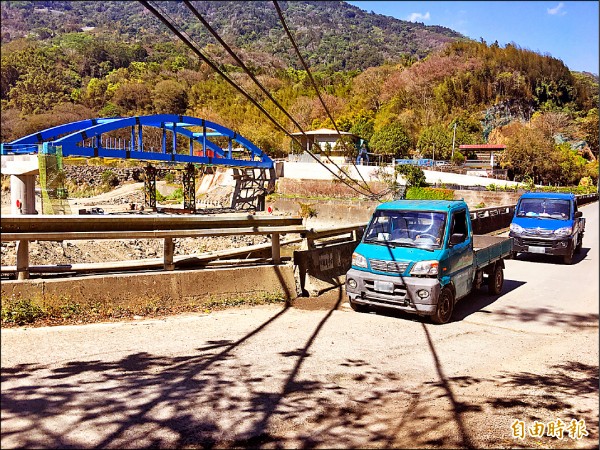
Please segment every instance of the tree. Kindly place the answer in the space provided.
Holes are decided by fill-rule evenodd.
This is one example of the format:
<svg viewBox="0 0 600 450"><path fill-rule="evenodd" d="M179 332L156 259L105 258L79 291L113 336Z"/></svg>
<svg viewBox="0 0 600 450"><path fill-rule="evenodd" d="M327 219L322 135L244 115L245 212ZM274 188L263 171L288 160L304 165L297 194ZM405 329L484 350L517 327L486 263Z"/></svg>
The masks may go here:
<svg viewBox="0 0 600 450"><path fill-rule="evenodd" d="M349 130L352 133L367 141L371 139L374 133L374 120L372 115L368 113L363 113L358 116Z"/></svg>
<svg viewBox="0 0 600 450"><path fill-rule="evenodd" d="M593 155L594 155L597 160L599 156L599 135L598 131L599 127L599 120L598 109L596 108L590 110L585 118L579 119L579 126L582 134L582 138L586 141Z"/></svg>
<svg viewBox="0 0 600 450"><path fill-rule="evenodd" d="M187 107L187 90L183 85L173 80L164 80L159 82L158 82L152 93L154 110L158 113L169 114L185 114Z"/></svg>
<svg viewBox="0 0 600 450"><path fill-rule="evenodd" d="M569 119L566 113L559 112L537 112L533 114L531 121L533 127L540 128L548 137L552 137L559 132L563 131L569 123Z"/></svg>
<svg viewBox="0 0 600 450"><path fill-rule="evenodd" d="M376 153L384 155L392 155L399 158L407 156L411 145L411 140L401 124L395 122L384 126L373 134L372 138L369 143L369 147Z"/></svg>
<svg viewBox="0 0 600 450"><path fill-rule="evenodd" d="M417 143L417 147L423 158L433 158L437 160L449 160L452 152L452 130L441 124L436 124L423 129Z"/></svg>
<svg viewBox="0 0 600 450"><path fill-rule="evenodd" d="M425 175L423 171L420 167L413 165L406 164L403 164L395 166L395 171L396 175L400 175L404 177L406 182L406 189L413 187L423 187L428 185Z"/></svg>
<svg viewBox="0 0 600 450"><path fill-rule="evenodd" d="M585 159L578 155L576 151L572 149L568 143L565 143L555 146L551 159L555 162L554 167L552 167L552 177L551 181L559 183L563 185L576 185L585 174L585 167L586 163Z"/></svg>
<svg viewBox="0 0 600 450"><path fill-rule="evenodd" d="M116 90L112 101L123 110L127 114L134 113L132 114L144 113L148 111L151 104L151 94L147 85L143 83L129 82L119 86Z"/></svg>
<svg viewBox="0 0 600 450"><path fill-rule="evenodd" d="M523 179L525 177L531 177L535 183L546 182L551 181L549 176L550 168L553 165L549 158L554 149L554 143L541 130L533 128L529 128L522 125L507 139L506 148L499 157L501 166L514 171L516 177Z"/></svg>
<svg viewBox="0 0 600 450"><path fill-rule="evenodd" d="M44 71L36 71L32 70L21 77L9 93L10 100L9 104L14 107L19 108L23 114L38 114L51 109L58 104L68 101L70 89L63 81L58 73L52 73Z"/></svg>

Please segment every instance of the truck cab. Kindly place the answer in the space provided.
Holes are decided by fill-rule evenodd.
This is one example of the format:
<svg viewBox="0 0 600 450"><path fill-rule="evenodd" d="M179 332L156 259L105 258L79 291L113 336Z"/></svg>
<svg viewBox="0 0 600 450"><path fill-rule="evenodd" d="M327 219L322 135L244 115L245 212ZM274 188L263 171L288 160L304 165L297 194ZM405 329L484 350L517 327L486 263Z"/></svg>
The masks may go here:
<svg viewBox="0 0 600 450"><path fill-rule="evenodd" d="M456 301L481 285L486 277L492 292L499 293L502 287L504 266L502 258L511 254L513 244L509 238L497 238L505 243L499 247L493 236L484 243L485 251L477 254L468 207L464 201L415 200L400 200L382 204L377 207L352 258L352 267L346 274L346 292L353 310L363 310L370 307L391 308L430 317L436 323L444 323L450 320Z"/></svg>
<svg viewBox="0 0 600 450"><path fill-rule="evenodd" d="M582 212L578 210L576 196L571 193L526 193L521 196L516 206L514 216L510 225L509 236L514 238L514 253L526 253L562 256L564 264L571 264L575 253L581 250L585 227L585 220L582 216Z"/></svg>

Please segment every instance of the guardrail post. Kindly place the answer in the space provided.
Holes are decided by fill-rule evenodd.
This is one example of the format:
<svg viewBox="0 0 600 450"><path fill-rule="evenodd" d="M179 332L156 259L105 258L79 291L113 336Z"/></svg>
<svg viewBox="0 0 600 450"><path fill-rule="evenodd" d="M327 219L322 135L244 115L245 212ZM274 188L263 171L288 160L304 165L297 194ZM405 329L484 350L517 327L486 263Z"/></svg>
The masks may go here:
<svg viewBox="0 0 600 450"><path fill-rule="evenodd" d="M174 253L174 247L175 247L173 238L167 237L164 240L164 270L170 271L174 270L174 265L173 261Z"/></svg>
<svg viewBox="0 0 600 450"><path fill-rule="evenodd" d="M22 280L29 279L30 275L29 270L29 240L17 240L17 246L16 267L18 276L18 280Z"/></svg>
<svg viewBox="0 0 600 450"><path fill-rule="evenodd" d="M271 235L272 249L272 255L273 263L276 264L280 264L281 260L280 255L280 234L278 233L272 233Z"/></svg>

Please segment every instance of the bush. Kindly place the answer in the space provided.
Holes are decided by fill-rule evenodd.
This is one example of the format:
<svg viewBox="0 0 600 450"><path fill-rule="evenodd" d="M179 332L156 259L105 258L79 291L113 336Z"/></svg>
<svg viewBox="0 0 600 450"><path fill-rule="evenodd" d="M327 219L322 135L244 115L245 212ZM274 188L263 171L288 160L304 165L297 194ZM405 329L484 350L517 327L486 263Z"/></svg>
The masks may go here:
<svg viewBox="0 0 600 450"><path fill-rule="evenodd" d="M304 203L299 202L300 210L300 216L304 218L308 218L317 217L317 212L315 208L312 205Z"/></svg>
<svg viewBox="0 0 600 450"><path fill-rule="evenodd" d="M175 177L173 173L171 172L167 172L164 177L164 179L166 182L171 184L175 182Z"/></svg>
<svg viewBox="0 0 600 450"><path fill-rule="evenodd" d="M166 196L161 193L159 192L161 191L156 190L156 198L157 202L163 202L167 201L176 202L182 202L183 200L183 189L181 188L177 188L170 194Z"/></svg>
<svg viewBox="0 0 600 450"><path fill-rule="evenodd" d="M423 187L427 186L426 178L422 168L417 166L405 164L395 166L395 175L401 175L406 179L406 188L415 187Z"/></svg>
<svg viewBox="0 0 600 450"><path fill-rule="evenodd" d="M101 177L102 179L102 184L108 187L115 187L119 185L119 179L115 172L111 170L106 170L102 173Z"/></svg>
<svg viewBox="0 0 600 450"><path fill-rule="evenodd" d="M28 299L24 299L12 302L7 302L7 304L2 306L1 313L1 322L14 323L21 325L28 323L32 323L38 318L45 316L45 313L43 309Z"/></svg>
<svg viewBox="0 0 600 450"><path fill-rule="evenodd" d="M407 190L405 198L408 200L454 200L454 190L448 189L430 188L416 187L412 187Z"/></svg>

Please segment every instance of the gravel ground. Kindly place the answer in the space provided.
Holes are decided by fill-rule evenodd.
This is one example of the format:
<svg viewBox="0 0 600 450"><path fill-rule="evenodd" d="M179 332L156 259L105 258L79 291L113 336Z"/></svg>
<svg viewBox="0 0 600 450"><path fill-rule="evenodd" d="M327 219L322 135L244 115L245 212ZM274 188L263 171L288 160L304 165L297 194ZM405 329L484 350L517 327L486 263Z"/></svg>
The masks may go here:
<svg viewBox="0 0 600 450"><path fill-rule="evenodd" d="M134 239L132 240L104 240L49 242L45 241L34 241L30 243L30 265L50 265L84 263L91 263L158 258L163 256L163 239ZM144 204L143 183L133 183L124 185L110 192L89 198L77 198L69 200L72 212L77 213L79 209L98 207L102 208L106 214L131 213L131 204L135 205L136 212L143 213L139 208ZM265 236L233 236L223 237L185 238L175 240L175 255L186 255L266 243L271 241ZM228 195L225 189L219 188L216 192L201 199L201 206L207 214L215 213ZM1 266L16 265L16 243L4 241L1 245ZM10 214L10 192L2 191L2 214ZM159 189L163 194L168 194L170 189L176 189L163 182L157 182ZM180 207L178 205L161 205L166 206Z"/></svg>

